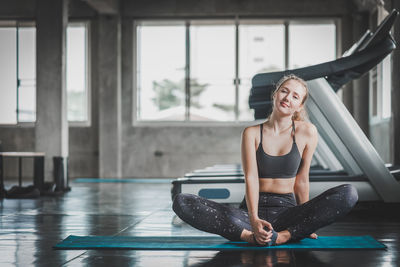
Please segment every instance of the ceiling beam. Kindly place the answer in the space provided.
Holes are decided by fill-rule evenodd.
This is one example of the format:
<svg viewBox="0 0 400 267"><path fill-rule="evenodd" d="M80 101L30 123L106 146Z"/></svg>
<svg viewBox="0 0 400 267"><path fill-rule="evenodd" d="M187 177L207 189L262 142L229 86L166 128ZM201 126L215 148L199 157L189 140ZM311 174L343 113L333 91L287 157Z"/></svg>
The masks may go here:
<svg viewBox="0 0 400 267"><path fill-rule="evenodd" d="M85 2L98 12L99 14L110 15L115 15L119 13L119 0L83 0L81 1Z"/></svg>
<svg viewBox="0 0 400 267"><path fill-rule="evenodd" d="M375 10L378 5L384 5L384 0L353 0L354 3L357 7L358 11L363 12L367 11L371 12L371 11Z"/></svg>

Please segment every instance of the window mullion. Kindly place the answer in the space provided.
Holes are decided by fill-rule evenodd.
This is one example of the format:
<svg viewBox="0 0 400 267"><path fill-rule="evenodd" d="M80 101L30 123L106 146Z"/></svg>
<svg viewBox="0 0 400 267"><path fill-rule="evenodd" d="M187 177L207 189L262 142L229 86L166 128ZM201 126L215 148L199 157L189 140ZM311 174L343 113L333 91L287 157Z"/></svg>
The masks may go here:
<svg viewBox="0 0 400 267"><path fill-rule="evenodd" d="M289 23L290 22L286 21L284 23L284 33L285 51L285 70L288 70L289 68Z"/></svg>
<svg viewBox="0 0 400 267"><path fill-rule="evenodd" d="M16 93L16 116L17 124L18 124L20 120L19 117L19 90L20 86L19 67L19 25L17 21L16 30L16 76L17 80Z"/></svg>
<svg viewBox="0 0 400 267"><path fill-rule="evenodd" d="M238 121L239 119L239 86L240 82L239 77L239 21L238 17L236 17L235 24L235 77L234 81L235 85L235 120Z"/></svg>
<svg viewBox="0 0 400 267"><path fill-rule="evenodd" d="M185 61L186 59L185 76L185 120L188 121L190 120L190 23L188 20L186 23L186 54Z"/></svg>

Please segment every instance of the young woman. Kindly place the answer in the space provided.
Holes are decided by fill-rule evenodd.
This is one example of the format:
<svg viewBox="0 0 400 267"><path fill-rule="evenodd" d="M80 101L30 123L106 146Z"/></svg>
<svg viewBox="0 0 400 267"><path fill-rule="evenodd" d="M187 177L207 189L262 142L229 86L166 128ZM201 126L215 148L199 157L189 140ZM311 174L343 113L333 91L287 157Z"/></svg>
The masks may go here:
<svg viewBox="0 0 400 267"><path fill-rule="evenodd" d="M272 96L273 106L272 112L266 121L259 125L247 127L242 133L242 164L246 185L246 193L245 198L239 208L234 208L190 194L178 194L173 203L173 210L184 221L196 228L208 232L220 235L230 240L235 241L243 240L258 245L277 245L285 243L291 240L300 240L306 237L318 238L314 231L333 222L338 218L348 213L358 200L357 190L351 185L345 184L332 188L309 201L309 173L312 157L317 145L318 134L315 126L309 122L305 121L305 113L304 106L308 96L308 89L305 81L294 75L289 75L282 78L278 83Z"/></svg>

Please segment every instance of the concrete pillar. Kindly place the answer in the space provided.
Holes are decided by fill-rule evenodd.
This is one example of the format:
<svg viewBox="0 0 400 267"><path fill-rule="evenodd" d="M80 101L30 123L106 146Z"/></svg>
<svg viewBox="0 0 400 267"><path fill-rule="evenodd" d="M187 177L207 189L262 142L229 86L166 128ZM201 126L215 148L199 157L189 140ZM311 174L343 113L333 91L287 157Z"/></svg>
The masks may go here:
<svg viewBox="0 0 400 267"><path fill-rule="evenodd" d="M119 16L110 16L100 15L98 28L99 36L98 61L99 93L99 177L121 177L121 69L121 53L120 49L121 45L121 24Z"/></svg>
<svg viewBox="0 0 400 267"><path fill-rule="evenodd" d="M133 66L134 49L133 38L134 27L131 18L123 18L121 26L122 40L121 47L121 96L122 127L121 150L121 155L122 159L121 163L122 169L121 173L122 177L130 176L132 172L129 167L129 162L131 159L132 152L129 145L131 142L133 127L132 127L134 102L133 91L133 85L135 80Z"/></svg>
<svg viewBox="0 0 400 267"><path fill-rule="evenodd" d="M345 51L349 49L352 45L353 43L352 24L352 20L350 15L346 15L342 20L342 50ZM352 83L348 83L342 87L343 89L343 99L342 99L344 104L350 113L353 115L353 87Z"/></svg>
<svg viewBox="0 0 400 267"><path fill-rule="evenodd" d="M400 19L398 18L395 23L392 33L397 43L397 47L392 53L392 93L391 100L392 114L393 136L394 160L394 164L400 165L400 107L399 103L400 95ZM392 7L400 11L400 0L392 0Z"/></svg>
<svg viewBox="0 0 400 267"><path fill-rule="evenodd" d="M121 91L122 99L121 97L122 109L122 125L123 133L122 141L124 138L125 131L127 131L132 127L132 123L133 115L132 117L133 101L133 97L132 93L134 80L135 80L133 66L133 54L134 50L133 37L133 33L134 29L133 24L131 18L123 18L121 26L122 37L121 50L122 55L121 70L121 87L122 85Z"/></svg>
<svg viewBox="0 0 400 267"><path fill-rule="evenodd" d="M36 49L37 57L37 118L35 130L35 141L36 151L46 152L45 167L45 180L53 179L53 157L62 158L63 165L64 178L67 179L68 139L67 101L65 65L66 37L66 30L68 19L68 0L37 0L36 22L37 30L37 45Z"/></svg>
<svg viewBox="0 0 400 267"><path fill-rule="evenodd" d="M369 137L369 75L367 72L364 76L359 79L353 81L353 116L367 137ZM368 13L355 13L353 17L353 42L356 42L365 32L368 28Z"/></svg>

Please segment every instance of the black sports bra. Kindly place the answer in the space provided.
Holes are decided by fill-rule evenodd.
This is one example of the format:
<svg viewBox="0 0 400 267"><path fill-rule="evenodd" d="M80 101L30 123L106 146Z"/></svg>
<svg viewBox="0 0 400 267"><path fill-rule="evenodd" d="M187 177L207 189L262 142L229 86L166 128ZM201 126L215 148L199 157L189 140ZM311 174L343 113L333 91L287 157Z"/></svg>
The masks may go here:
<svg viewBox="0 0 400 267"><path fill-rule="evenodd" d="M281 156L272 156L265 153L262 146L262 138L263 124L260 124L260 143L258 148L256 152L256 158L258 170L258 174L259 178L291 178L295 177L298 171L301 161L301 157L295 139L295 126L294 121L292 121L293 141L292 147L289 153Z"/></svg>

